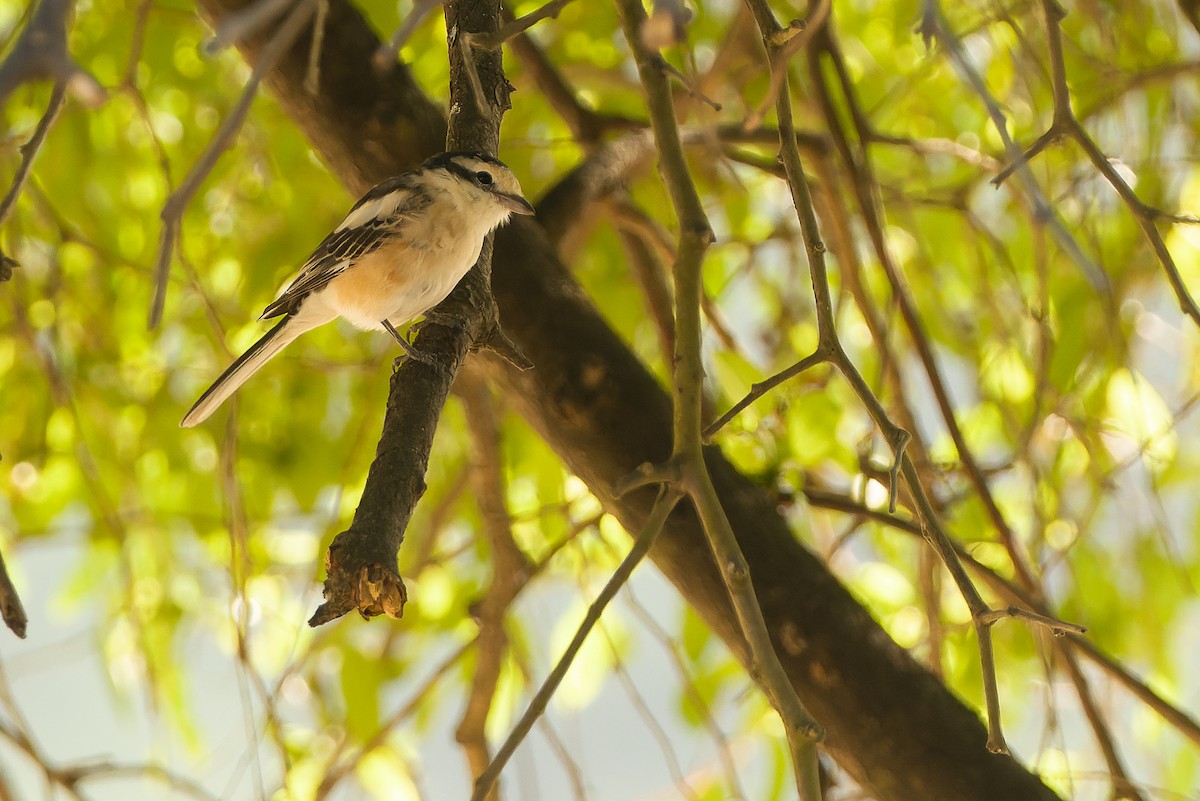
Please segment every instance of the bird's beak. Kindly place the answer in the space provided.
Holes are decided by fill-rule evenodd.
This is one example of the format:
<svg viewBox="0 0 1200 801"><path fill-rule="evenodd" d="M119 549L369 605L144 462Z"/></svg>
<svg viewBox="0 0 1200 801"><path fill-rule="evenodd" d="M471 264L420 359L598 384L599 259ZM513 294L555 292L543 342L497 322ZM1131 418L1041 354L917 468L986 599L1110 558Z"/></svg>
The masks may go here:
<svg viewBox="0 0 1200 801"><path fill-rule="evenodd" d="M523 197L515 194L497 193L497 196L500 200L503 206L508 209L511 213L521 215L534 215L535 211L531 204Z"/></svg>

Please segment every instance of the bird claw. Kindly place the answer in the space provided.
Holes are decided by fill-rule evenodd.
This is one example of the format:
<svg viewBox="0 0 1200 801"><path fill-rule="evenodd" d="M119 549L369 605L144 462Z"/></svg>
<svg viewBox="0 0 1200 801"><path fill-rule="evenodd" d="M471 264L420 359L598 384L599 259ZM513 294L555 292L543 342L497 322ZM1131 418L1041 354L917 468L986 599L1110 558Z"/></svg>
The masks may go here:
<svg viewBox="0 0 1200 801"><path fill-rule="evenodd" d="M435 355L424 352L411 343L387 320L383 320L382 325L393 337L405 352L403 356L397 358L393 363L393 371L397 370L406 358L411 358L428 366L437 368L441 366L441 362ZM418 330L422 323L417 323L409 330Z"/></svg>

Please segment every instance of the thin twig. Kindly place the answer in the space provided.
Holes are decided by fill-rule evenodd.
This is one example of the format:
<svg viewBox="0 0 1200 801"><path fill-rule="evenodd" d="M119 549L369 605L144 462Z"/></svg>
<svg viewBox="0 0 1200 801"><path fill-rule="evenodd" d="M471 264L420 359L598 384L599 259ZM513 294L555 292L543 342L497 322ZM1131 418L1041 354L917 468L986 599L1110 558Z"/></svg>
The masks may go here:
<svg viewBox="0 0 1200 801"><path fill-rule="evenodd" d="M1028 585L1033 583L1032 572L1016 537L995 500L983 471L968 444L956 416L946 383L939 370L935 353L910 288L887 242L878 186L869 152L855 149L839 122L833 100L813 61L816 90L839 151L853 177L854 194L865 220L867 232L892 291L898 309L910 336L933 393L939 411L973 487L980 498L1022 582ZM826 52L833 58L836 75L860 141L869 141L869 128L859 104L853 83L832 40L826 42Z"/></svg>
<svg viewBox="0 0 1200 801"><path fill-rule="evenodd" d="M0 203L0 227L5 223L15 207L18 198L31 172L32 164L48 133L65 103L66 93L66 84L62 81L57 81L54 86L46 109L29 140L20 148L22 156L21 160L8 192ZM13 268L18 266L18 262L0 251L0 283L11 278Z"/></svg>
<svg viewBox="0 0 1200 801"><path fill-rule="evenodd" d="M926 39L936 38L946 50L955 69L981 100L1003 144L1010 163L1014 164L1021 186L1035 210L1035 218L1047 226L1058 245L1081 270L1093 287L1107 299L1111 299L1112 291L1108 276L1085 254L1054 212L1028 166L1022 162L1022 151L1008 133L1007 119L1000 105L992 95L986 83L964 52L962 42L948 27L939 0L926 0L919 30Z"/></svg>
<svg viewBox="0 0 1200 801"><path fill-rule="evenodd" d="M409 14L405 17L404 21L385 44L381 44L376 50L372 59L375 68L380 71L394 64L402 47L428 15L443 4L444 0L416 0Z"/></svg>
<svg viewBox="0 0 1200 801"><path fill-rule="evenodd" d="M1087 631L1086 627L1061 620L1016 606L1010 606L1000 609L993 609L981 615L980 620L988 626L1005 619L1018 619L1045 627L1057 636L1061 636L1068 633L1083 634Z"/></svg>
<svg viewBox="0 0 1200 801"><path fill-rule="evenodd" d="M377 730L364 740L353 756L337 760L336 753L313 795L314 801L323 801L346 775L356 768L362 757L383 745L396 727L417 713L439 683L448 676L478 640L474 638L449 654L432 670L430 674L413 692L409 699L385 720L381 722Z"/></svg>
<svg viewBox="0 0 1200 801"><path fill-rule="evenodd" d="M33 162L65 102L67 89L62 81L55 83L46 109L29 140L20 147L22 156L21 161L9 190L0 203L0 227L6 222L14 207L17 199L30 173Z"/></svg>
<svg viewBox="0 0 1200 801"><path fill-rule="evenodd" d="M752 114L748 116L742 126L748 131L760 126L772 106L776 104L786 83L789 60L806 45L825 22L831 7L831 0L820 0L807 20L794 20L785 28L780 28L768 34L764 34L765 40L772 53L770 64L770 84L766 94Z"/></svg>
<svg viewBox="0 0 1200 801"><path fill-rule="evenodd" d="M1200 307L1192 296L1162 236L1155 225L1155 220L1169 216L1147 206L1137 195L1084 128L1072 107L1062 43L1061 22L1066 12L1055 0L1042 0L1041 5L1046 26L1054 108L1053 120L1050 127L992 180L997 186L1011 173L1022 168L1049 144L1068 136L1080 146L1094 167L1115 190L1142 230L1165 274L1182 312L1200 327Z"/></svg>
<svg viewBox="0 0 1200 801"><path fill-rule="evenodd" d="M1061 131L1051 128L1044 133L1022 152L1018 158L1012 161L995 175L990 182L993 186L999 187L1014 172L1032 160L1048 146L1059 142L1063 135Z"/></svg>
<svg viewBox="0 0 1200 801"><path fill-rule="evenodd" d="M488 114L488 102L470 50L469 35L460 33L457 37L457 45L460 51L464 69L473 100L480 115L484 116Z"/></svg>
<svg viewBox="0 0 1200 801"><path fill-rule="evenodd" d="M676 491L663 489L646 519L646 523L630 550L591 605L570 643L529 704L525 712L498 750L487 768L476 781L470 801L486 801L501 772L515 751L547 708L550 700L578 654L587 636L600 618L608 604L629 578L637 566L646 555L681 496Z"/></svg>
<svg viewBox="0 0 1200 801"><path fill-rule="evenodd" d="M813 353L781 371L761 381L754 383L744 397L736 403L719 418L702 431L702 436L707 441L744 410L775 387L812 368L829 361L829 355L821 348Z"/></svg>
<svg viewBox="0 0 1200 801"><path fill-rule="evenodd" d="M805 175L792 113L787 74L785 69L781 74L781 89L775 102L779 129L779 154L805 242L817 321L819 345L816 352L837 367L885 438L893 455L892 467L889 472L889 509L894 510L897 502L899 477L904 452L911 438L908 432L891 421L884 408L843 348L837 333L825 256L826 248L821 236L811 191ZM759 0L747 0L767 46L769 59L782 48L769 44L781 29L769 8ZM812 365L803 360L793 368L806 368Z"/></svg>
<svg viewBox="0 0 1200 801"><path fill-rule="evenodd" d="M573 0L552 0L534 11L521 17L508 22L497 31L486 35L473 35L470 42L473 46L491 50L497 49L504 43L527 30L537 23L547 18L556 18L562 8Z"/></svg>
<svg viewBox="0 0 1200 801"><path fill-rule="evenodd" d="M490 390L476 371L468 367L455 383L455 391L463 401L471 437L473 458L471 483L492 555L491 583L475 614L479 627L476 661L461 719L455 731L456 740L462 745L473 777L481 776L490 762L486 726L508 647L504 618L513 601L526 584L531 574L530 565L514 540L509 513L505 502L506 490L501 453L500 428ZM500 801L498 786L487 797L488 801Z"/></svg>
<svg viewBox="0 0 1200 801"><path fill-rule="evenodd" d="M300 0L271 39L264 47L238 102L180 186L167 198L161 213L163 227L154 269L155 279L155 290L148 321L149 329L155 329L161 320L165 302L170 265L181 225L183 213L224 152L231 144L247 116L262 80L298 35L313 12L318 0Z"/></svg>
<svg viewBox="0 0 1200 801"><path fill-rule="evenodd" d="M282 16L293 4L294 0L259 0L242 9L222 16L217 24L214 35L204 43L203 49L206 55L215 55L225 48L235 45L250 38Z"/></svg>
<svg viewBox="0 0 1200 801"><path fill-rule="evenodd" d="M646 462L642 464L627 476L614 484L613 489L614 496L619 498L637 489L662 484L669 484L678 483L682 477L679 458L673 458L658 464Z"/></svg>
<svg viewBox="0 0 1200 801"><path fill-rule="evenodd" d="M1053 638L1052 642L1055 648L1077 652L1091 662L1106 675L1152 709L1181 734L1195 744L1200 746L1200 724L1184 711L1164 699L1145 683L1134 676L1123 666L1085 638L1069 632L1064 636ZM871 508L849 497L814 486L806 486L803 491L806 501L812 506L853 515L917 536L923 536L919 523ZM978 560L961 545L955 544L955 549L960 559L996 593L1010 604L1021 604L1050 619L1054 619L1029 592Z"/></svg>
<svg viewBox="0 0 1200 801"><path fill-rule="evenodd" d="M704 95L696 85L684 73L660 56L657 56L657 66L665 73L675 78L682 85L689 96L706 104L714 111L722 111L722 105Z"/></svg>
<svg viewBox="0 0 1200 801"><path fill-rule="evenodd" d="M631 611L667 654L679 677L683 697L690 705L711 737L716 751L716 757L728 788L729 801L744 801L748 797L740 782L737 761L728 738L713 713L712 707L698 687L694 676L680 650L679 639L675 633L668 632L651 612L638 599L632 587L626 590L625 600Z"/></svg>
<svg viewBox="0 0 1200 801"><path fill-rule="evenodd" d="M317 4L309 55L308 68L303 86L311 95L315 96L319 93L320 83L320 68L322 51L325 35L326 22L329 10L329 0L317 0Z"/></svg>

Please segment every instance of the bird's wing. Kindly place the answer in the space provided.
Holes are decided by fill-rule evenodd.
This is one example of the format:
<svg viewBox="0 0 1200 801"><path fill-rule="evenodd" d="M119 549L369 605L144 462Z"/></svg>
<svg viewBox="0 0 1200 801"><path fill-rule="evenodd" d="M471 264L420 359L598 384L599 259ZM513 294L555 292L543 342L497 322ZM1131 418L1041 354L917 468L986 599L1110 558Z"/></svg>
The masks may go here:
<svg viewBox="0 0 1200 801"><path fill-rule="evenodd" d="M377 185L359 200L336 229L319 244L290 285L265 309L260 320L295 312L305 297L323 288L362 257L376 250L398 233L402 223L427 207L431 201L428 195L411 184L411 176L405 174Z"/></svg>

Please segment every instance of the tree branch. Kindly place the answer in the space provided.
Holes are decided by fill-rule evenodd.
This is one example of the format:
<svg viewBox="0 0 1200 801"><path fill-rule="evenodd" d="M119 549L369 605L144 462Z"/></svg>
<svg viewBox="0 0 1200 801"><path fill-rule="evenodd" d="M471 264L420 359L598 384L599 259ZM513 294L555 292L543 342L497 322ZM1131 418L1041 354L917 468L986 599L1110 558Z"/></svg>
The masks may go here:
<svg viewBox="0 0 1200 801"><path fill-rule="evenodd" d="M180 186L167 199L160 214L163 224L155 266L155 289L148 321L149 328L154 329L160 324L165 302L171 262L182 223L182 215L201 185L206 180L222 154L231 146L248 113L263 79L298 36L312 14L317 0L301 0L271 37L256 64L238 102Z"/></svg>
<svg viewBox="0 0 1200 801"><path fill-rule="evenodd" d="M317 626L356 608L366 618L380 613L399 618L407 599L403 582L396 569L396 557L415 506L425 488L424 479L437 422L451 387L469 351L490 345L501 357L519 358L512 352L504 352L494 344L511 342L500 331L498 313L490 288L492 246L487 241L476 264L421 329L414 346L430 357L428 361L404 360L393 375L381 439L351 528L335 537L327 557L326 599L309 623ZM498 51L480 50L473 53L461 45L470 34L494 31L499 27L499 5L452 0L445 3L450 64L451 110L446 143L447 150L467 149L495 153L498 145L500 118L509 105L509 85L504 77ZM468 90L475 96L476 103L464 102Z"/></svg>
<svg viewBox="0 0 1200 801"><path fill-rule="evenodd" d="M750 568L715 489L704 459L701 434L704 373L701 354L702 267L705 253L714 238L686 162L672 95L661 57L647 47L644 29L648 19L640 0L617 0L627 43L633 52L645 92L662 176L678 219L679 239L673 267L675 304L674 399L673 452L670 461L677 464L681 474L677 485L693 500L751 657L747 668L782 718L799 797L805 801L819 801L821 794L816 744L825 734L801 702L785 672L773 645L751 578Z"/></svg>
<svg viewBox="0 0 1200 801"><path fill-rule="evenodd" d="M474 616L479 626L475 665L463 713L455 733L456 739L464 748L472 776L478 779L487 768L490 758L486 734L486 726L508 645L503 620L511 604L531 573L530 565L514 541L505 499L499 428L490 391L477 371L467 368L460 377L454 390L464 403L472 444L471 483L483 523L483 532L491 546L492 578L486 594L476 607ZM498 787L487 796L487 801L499 801Z"/></svg>

